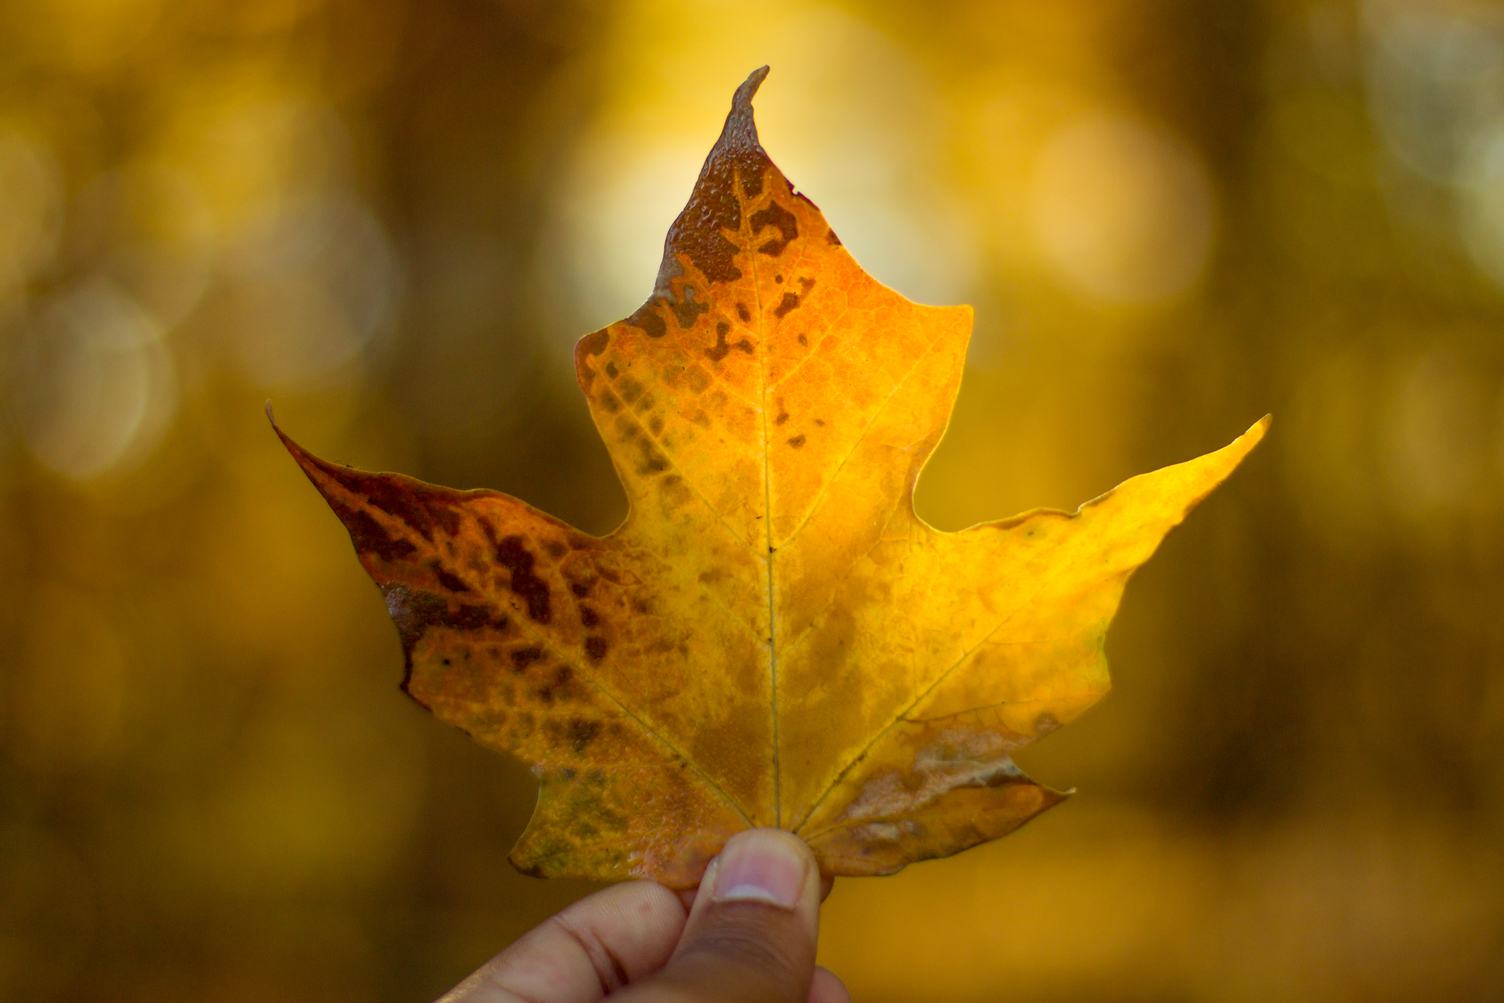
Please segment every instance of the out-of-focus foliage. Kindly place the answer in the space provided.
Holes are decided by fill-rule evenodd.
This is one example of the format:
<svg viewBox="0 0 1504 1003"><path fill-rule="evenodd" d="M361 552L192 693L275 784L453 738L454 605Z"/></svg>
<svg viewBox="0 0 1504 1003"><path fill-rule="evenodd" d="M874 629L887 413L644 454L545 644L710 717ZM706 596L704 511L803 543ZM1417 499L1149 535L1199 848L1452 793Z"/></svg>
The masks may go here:
<svg viewBox="0 0 1504 1003"><path fill-rule="evenodd" d="M1043 501L1067 506L1137 470L1197 452L1206 432L1273 410L1281 430L1238 485L1179 532L1136 581L1110 646L1119 685L1109 705L1023 757L1034 775L1078 783L1083 795L1003 843L882 881L842 881L828 905L823 954L864 1000L1050 998L1478 997L1504 981L1504 617L1504 13L1484 0L763 3L755 20L731 4L129 0L0 2L0 402L0 995L19 998L407 999L433 993L586 886L529 881L501 859L532 808L532 779L419 716L391 687L402 671L381 607L323 509L265 431L260 402L341 459L457 485L495 485L599 532L625 505L571 383L568 352L577 334L632 311L657 264L655 238L682 203L731 86L764 61L781 77L760 103L765 141L874 276L927 302L976 302L980 319L954 425L919 489L919 512L944 529Z"/></svg>

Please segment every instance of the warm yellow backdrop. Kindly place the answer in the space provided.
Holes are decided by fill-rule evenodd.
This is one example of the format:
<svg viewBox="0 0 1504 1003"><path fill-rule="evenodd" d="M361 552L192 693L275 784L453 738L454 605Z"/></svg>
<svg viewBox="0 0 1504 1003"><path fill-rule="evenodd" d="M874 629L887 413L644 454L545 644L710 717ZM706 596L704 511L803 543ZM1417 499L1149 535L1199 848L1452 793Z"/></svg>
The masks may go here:
<svg viewBox="0 0 1504 1003"><path fill-rule="evenodd" d="M410 1000L431 995L586 887L521 878L503 860L532 807L533 779L425 716L397 692L401 650L340 529L265 428L261 402L321 455L453 485L499 487L597 533L613 526L625 505L572 378L574 339L635 310L736 83L764 61L775 68L756 105L764 143L873 276L919 301L975 304L978 322L954 424L919 487L919 513L947 530L1039 505L1072 507L1129 475L1220 446L1266 410L1278 419L1272 438L1134 580L1109 643L1116 690L1099 708L1019 758L1034 777L1080 794L1007 840L888 879L841 881L828 905L823 955L862 1000L1476 998L1504 980L1504 489L1504 21L1497 5L1433 0L760 4L129 0L0 1L0 662L0 997Z"/></svg>

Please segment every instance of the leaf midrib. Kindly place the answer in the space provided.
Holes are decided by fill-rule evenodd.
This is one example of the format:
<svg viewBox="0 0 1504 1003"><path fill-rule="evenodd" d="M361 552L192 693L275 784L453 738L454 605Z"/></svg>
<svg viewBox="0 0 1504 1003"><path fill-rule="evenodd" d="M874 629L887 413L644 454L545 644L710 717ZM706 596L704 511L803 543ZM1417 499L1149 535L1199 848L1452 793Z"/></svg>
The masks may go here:
<svg viewBox="0 0 1504 1003"><path fill-rule="evenodd" d="M781 758L778 682L777 616L775 566L776 556L773 540L773 516L768 419L768 364L769 352L766 317L763 307L756 251L748 250L758 328L757 334L761 444L764 494L765 557L767 588L768 639L770 689L773 797L775 812L774 826L781 827ZM752 234L746 205L743 199L739 221L744 248L750 249ZM743 191L738 170L734 182L737 191ZM769 179L764 177L765 190L769 190Z"/></svg>

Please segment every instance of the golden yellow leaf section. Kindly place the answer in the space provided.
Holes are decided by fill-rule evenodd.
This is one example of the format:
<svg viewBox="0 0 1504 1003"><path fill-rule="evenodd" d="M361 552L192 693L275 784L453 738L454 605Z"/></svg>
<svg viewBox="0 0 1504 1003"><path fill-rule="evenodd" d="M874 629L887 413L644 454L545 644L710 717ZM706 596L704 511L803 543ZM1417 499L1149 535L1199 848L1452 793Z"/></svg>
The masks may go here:
<svg viewBox="0 0 1504 1003"><path fill-rule="evenodd" d="M1010 752L1072 719L1108 689L1102 642L1126 580L1190 508L1226 477L1263 434L1267 419L1221 451L1131 480L1072 514L1042 510L957 533L937 533L914 514L913 485L949 420L972 322L970 308L918 306L872 280L846 252L816 207L794 190L758 145L750 103L763 71L744 83L684 211L670 230L655 295L630 318L583 338L576 349L577 377L630 500L628 519L606 538L589 537L502 493L450 491L397 475L366 474L319 461L288 440L293 454L349 529L362 562L383 590L407 655L406 691L444 720L534 765L543 782L539 806L511 859L531 873L602 878L641 876L689 887L729 834L749 826L782 826L806 838L829 875L885 873L1007 833L1063 797L1022 775Z"/></svg>

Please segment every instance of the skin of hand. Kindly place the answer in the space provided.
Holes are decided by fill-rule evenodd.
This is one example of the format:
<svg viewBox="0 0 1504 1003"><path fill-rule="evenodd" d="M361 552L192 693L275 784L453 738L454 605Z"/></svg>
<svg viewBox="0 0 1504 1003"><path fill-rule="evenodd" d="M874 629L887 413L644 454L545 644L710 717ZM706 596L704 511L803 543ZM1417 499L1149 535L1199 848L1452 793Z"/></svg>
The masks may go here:
<svg viewBox="0 0 1504 1003"><path fill-rule="evenodd" d="M617 885L578 901L524 935L442 998L438 1003L590 1003L607 998L622 1003L851 1003L851 997L835 974L815 965L820 902L829 891L806 844L788 832L756 828L733 836L708 868L697 892L675 893L645 880Z"/></svg>

